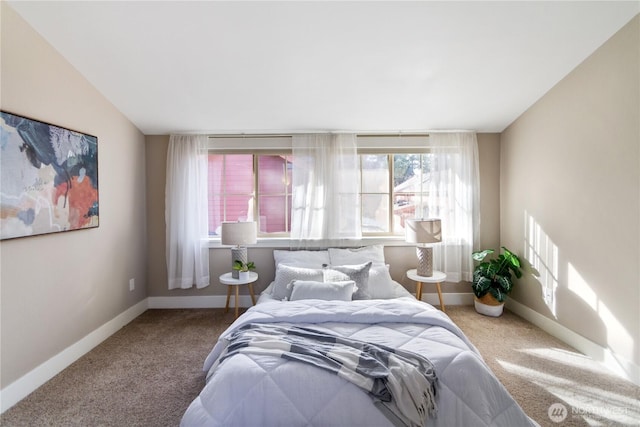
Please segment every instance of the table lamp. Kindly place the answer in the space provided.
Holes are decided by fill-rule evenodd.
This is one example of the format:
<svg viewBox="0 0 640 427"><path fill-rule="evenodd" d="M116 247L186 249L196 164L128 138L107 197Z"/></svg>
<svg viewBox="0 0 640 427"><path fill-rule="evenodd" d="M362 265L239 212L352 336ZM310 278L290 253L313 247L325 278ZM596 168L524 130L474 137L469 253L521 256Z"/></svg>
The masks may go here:
<svg viewBox="0 0 640 427"><path fill-rule="evenodd" d="M433 248L429 244L438 243L442 241L441 219L408 219L405 224L405 240L410 243L417 243L417 252L418 262L417 275L430 278L433 274Z"/></svg>
<svg viewBox="0 0 640 427"><path fill-rule="evenodd" d="M221 245L236 245L236 247L232 248L232 278L239 279L239 271L233 269L234 262L238 260L245 264L248 262L247 253L247 249L244 245L257 243L257 226L256 222L223 222L221 229Z"/></svg>

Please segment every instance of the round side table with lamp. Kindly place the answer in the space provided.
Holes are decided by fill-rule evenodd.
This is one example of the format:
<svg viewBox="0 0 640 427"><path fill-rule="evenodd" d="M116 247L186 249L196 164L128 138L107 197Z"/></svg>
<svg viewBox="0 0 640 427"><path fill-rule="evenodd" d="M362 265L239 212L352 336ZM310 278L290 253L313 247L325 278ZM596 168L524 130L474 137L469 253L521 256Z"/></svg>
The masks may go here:
<svg viewBox="0 0 640 427"><path fill-rule="evenodd" d="M428 219L408 219L405 223L405 240L410 243L417 243L416 252L418 260L418 268L409 270L406 273L408 278L417 282L416 291L416 299L421 300L423 283L435 283L439 298L442 311L445 312L445 308L442 296L441 288L440 284L446 280L446 274L442 272L433 270L433 251L432 244L436 244L442 241L442 224L440 219L434 218Z"/></svg>

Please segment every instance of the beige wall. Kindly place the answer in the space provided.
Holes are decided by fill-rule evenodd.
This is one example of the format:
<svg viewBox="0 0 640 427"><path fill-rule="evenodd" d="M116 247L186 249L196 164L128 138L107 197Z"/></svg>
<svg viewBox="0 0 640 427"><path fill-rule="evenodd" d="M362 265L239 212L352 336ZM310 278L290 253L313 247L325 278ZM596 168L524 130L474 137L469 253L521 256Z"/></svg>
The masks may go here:
<svg viewBox="0 0 640 427"><path fill-rule="evenodd" d="M640 88L640 19L637 15L633 20L551 90L507 129L501 135L501 242L521 254L540 272L537 278L530 273L518 283L513 295L514 299L635 364L640 364Z"/></svg>
<svg viewBox="0 0 640 427"><path fill-rule="evenodd" d="M1 257L1 388L5 387L146 297L146 237L144 136L3 1L1 7L1 106L3 110L89 133L98 137L100 222L99 228L4 241L0 243ZM128 291L129 278L135 278L137 287L133 293Z"/></svg>
<svg viewBox="0 0 640 427"><path fill-rule="evenodd" d="M169 140L169 136L146 136L146 151L148 231L148 244L149 262L148 266L149 296L176 296L221 295L226 294L226 287L221 286L216 279L219 275L229 271L230 259L230 252L228 248L210 250L211 286L202 289L176 290L168 290L165 257L164 189L165 185L166 154ZM478 134L478 140L480 161L481 195L481 246L497 248L499 244L499 175L500 143L498 134ZM407 270L416 267L417 261L414 247L385 247L385 258L391 265L390 269L392 277L413 292L416 284L404 276ZM256 292L262 291L273 279L275 273L272 249L249 247L249 258L257 264L260 279L255 288ZM468 293L471 287L465 283L444 285L443 292ZM435 292L434 285L425 285L424 293ZM241 289L245 294L247 289Z"/></svg>

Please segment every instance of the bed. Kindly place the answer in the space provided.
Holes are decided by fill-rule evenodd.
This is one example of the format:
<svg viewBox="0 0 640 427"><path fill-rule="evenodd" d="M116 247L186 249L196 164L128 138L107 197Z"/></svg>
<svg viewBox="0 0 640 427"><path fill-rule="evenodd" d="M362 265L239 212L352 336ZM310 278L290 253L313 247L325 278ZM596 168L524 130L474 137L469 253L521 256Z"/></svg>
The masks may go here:
<svg viewBox="0 0 640 427"><path fill-rule="evenodd" d="M533 426L538 425L527 416L486 365L478 351L462 332L445 314L428 304L417 300L390 277L381 246L357 249L329 249L325 251L274 251L276 278L261 295L256 305L243 314L222 334L205 361L206 385L184 414L181 422L182 426L418 426ZM433 393L433 405L427 413L418 407L418 419L412 412L416 398L403 393L414 388L414 381L423 376L401 369L388 370L405 376L399 381L389 381L389 389L396 398L387 403L350 376L362 373L359 366L348 371L342 366L336 372L318 367L316 361L279 356L283 352L287 354L293 346L281 351L279 335L275 351L271 335L262 349L236 345L241 337L263 329L269 334L292 330L335 339L362 348L371 346L391 353L385 355L389 362L397 356L409 368L431 366L433 377L423 385ZM297 345L305 351L307 345Z"/></svg>

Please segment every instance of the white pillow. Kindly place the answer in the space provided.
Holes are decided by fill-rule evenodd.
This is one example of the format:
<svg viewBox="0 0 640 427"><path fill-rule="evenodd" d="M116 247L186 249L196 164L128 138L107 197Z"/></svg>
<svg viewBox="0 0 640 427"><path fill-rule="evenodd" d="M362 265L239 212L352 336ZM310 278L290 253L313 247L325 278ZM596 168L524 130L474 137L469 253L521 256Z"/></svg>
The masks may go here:
<svg viewBox="0 0 640 427"><path fill-rule="evenodd" d="M311 281L323 281L323 272L321 268L313 269L288 265L284 264L281 264L276 267L276 272L271 294L274 299L281 300L288 299L291 295L291 291L288 287L289 283L297 279Z"/></svg>
<svg viewBox="0 0 640 427"><path fill-rule="evenodd" d="M280 263L295 266L310 268L321 268L323 264L329 264L329 255L327 250L317 251L300 250L296 251L280 250L274 250L273 252L276 268Z"/></svg>
<svg viewBox="0 0 640 427"><path fill-rule="evenodd" d="M371 261L360 265L326 266L323 270L323 278L324 282L342 281L351 280L355 282L357 289L353 296L353 300L360 299L370 299L371 296L368 290L369 286L369 272L372 265Z"/></svg>
<svg viewBox="0 0 640 427"><path fill-rule="evenodd" d="M307 299L333 300L350 301L354 292L355 286L355 281L327 282L293 280L290 285L292 289L290 300L293 301Z"/></svg>
<svg viewBox="0 0 640 427"><path fill-rule="evenodd" d="M374 264L385 264L384 251L384 245L374 245L360 248L348 248L346 249L330 248L328 250L331 265L348 265L365 263L370 261Z"/></svg>
<svg viewBox="0 0 640 427"><path fill-rule="evenodd" d="M373 265L369 271L369 277L367 291L372 299L387 299L394 298L398 296L397 288L398 286L396 282L394 282L390 275L388 268L384 265Z"/></svg>

